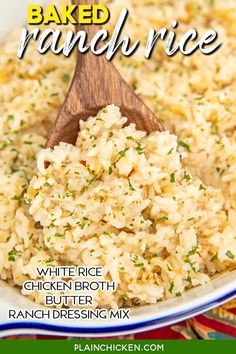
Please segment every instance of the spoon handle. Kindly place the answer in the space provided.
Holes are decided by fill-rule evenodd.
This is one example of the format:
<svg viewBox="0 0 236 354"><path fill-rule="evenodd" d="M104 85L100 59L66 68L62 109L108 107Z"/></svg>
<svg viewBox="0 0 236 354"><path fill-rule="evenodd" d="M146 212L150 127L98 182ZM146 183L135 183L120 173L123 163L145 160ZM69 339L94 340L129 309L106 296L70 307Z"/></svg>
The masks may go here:
<svg viewBox="0 0 236 354"><path fill-rule="evenodd" d="M106 59L105 55L95 55L89 47L88 52L82 53L78 50L76 66L74 76L72 90L76 92L72 96L77 95L78 99L75 112L71 111L71 113L76 115L76 112L83 112L83 116L78 117L84 119L91 115L97 114L98 110L106 106L115 102L113 94L114 90L110 89L113 83L116 94L119 95L120 87L123 81L119 74L117 73L114 81L114 73L116 70L113 64ZM94 24L77 24L75 27L77 34L80 30L87 34L85 43L90 44L91 39L101 30L101 26ZM98 4L98 0L72 0L72 3L76 5L94 5ZM99 48L99 42L98 44L96 48ZM101 42L100 47L102 44L102 39Z"/></svg>
<svg viewBox="0 0 236 354"><path fill-rule="evenodd" d="M154 131L163 129L162 125L151 111L135 94L123 79L112 62L107 60L105 55L94 55L90 49L85 53L82 53L78 50L76 67L73 79L68 93L59 113L55 124L51 132L47 141L47 147L53 147L62 141L68 143L75 144L80 126L80 119L86 120L90 116L95 116L101 108L103 108L110 104L114 104L120 108L122 114L128 118L128 122L136 124L137 129L143 130L149 133ZM88 34L86 43L90 43L91 39L102 28L98 25L79 25L76 25L76 32L81 31ZM73 4L78 5L86 4L93 5L97 4L97 0L72 0Z"/></svg>

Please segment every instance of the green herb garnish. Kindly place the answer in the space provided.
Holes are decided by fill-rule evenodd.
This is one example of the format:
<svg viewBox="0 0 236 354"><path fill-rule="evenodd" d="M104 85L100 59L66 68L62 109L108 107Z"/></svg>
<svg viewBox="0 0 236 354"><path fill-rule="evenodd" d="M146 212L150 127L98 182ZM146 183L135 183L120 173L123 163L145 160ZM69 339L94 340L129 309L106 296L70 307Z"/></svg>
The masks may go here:
<svg viewBox="0 0 236 354"><path fill-rule="evenodd" d="M122 297L126 300L130 299L129 298L129 296L127 292L123 294Z"/></svg>
<svg viewBox="0 0 236 354"><path fill-rule="evenodd" d="M8 254L8 261L15 262L17 256L21 256L22 253L19 251L15 249L15 246Z"/></svg>
<svg viewBox="0 0 236 354"><path fill-rule="evenodd" d="M134 264L135 267L140 268L142 269L140 270L145 270L144 265L144 263L138 263Z"/></svg>
<svg viewBox="0 0 236 354"><path fill-rule="evenodd" d="M202 184L199 186L199 190L206 190L206 187Z"/></svg>
<svg viewBox="0 0 236 354"><path fill-rule="evenodd" d="M88 183L86 187L87 190L96 180L98 176L99 175L95 175L94 177L89 180L88 181L87 179Z"/></svg>
<svg viewBox="0 0 236 354"><path fill-rule="evenodd" d="M70 75L68 74L64 74L62 77L62 81L65 83L69 82L70 80Z"/></svg>
<svg viewBox="0 0 236 354"><path fill-rule="evenodd" d="M175 172L171 174L170 177L170 182L173 183L175 182Z"/></svg>
<svg viewBox="0 0 236 354"><path fill-rule="evenodd" d="M171 281L169 289L167 290L172 294L173 289L174 287L174 283L172 282Z"/></svg>
<svg viewBox="0 0 236 354"><path fill-rule="evenodd" d="M189 145L183 141L179 141L178 145L182 147L189 152L191 152Z"/></svg>
<svg viewBox="0 0 236 354"><path fill-rule="evenodd" d="M217 260L218 258L218 253L215 254L215 255L211 257L210 261L213 262Z"/></svg>
<svg viewBox="0 0 236 354"><path fill-rule="evenodd" d="M188 252L188 257L193 255L197 252L198 246L198 245L194 246L193 246L191 251Z"/></svg>
<svg viewBox="0 0 236 354"><path fill-rule="evenodd" d="M58 237L65 237L64 234L58 233L57 233L53 236Z"/></svg>
<svg viewBox="0 0 236 354"><path fill-rule="evenodd" d="M164 216L159 218L158 217L157 222L162 223L167 220L169 220L167 219L169 218Z"/></svg>
<svg viewBox="0 0 236 354"><path fill-rule="evenodd" d="M212 129L213 133L219 135L219 126L215 123L212 124Z"/></svg>
<svg viewBox="0 0 236 354"><path fill-rule="evenodd" d="M7 117L7 121L11 121L14 120L15 116L14 118L14 115L10 114L12 115L8 115Z"/></svg>
<svg viewBox="0 0 236 354"><path fill-rule="evenodd" d="M231 259L234 259L235 257L233 253L229 250L226 252L226 256Z"/></svg>
<svg viewBox="0 0 236 354"><path fill-rule="evenodd" d="M144 149L139 142L138 144L137 142L137 147L135 149L139 155L144 154Z"/></svg>
<svg viewBox="0 0 236 354"><path fill-rule="evenodd" d="M134 191L135 191L135 189L131 183L129 178L128 180L129 186L129 190Z"/></svg>
<svg viewBox="0 0 236 354"><path fill-rule="evenodd" d="M184 171L184 177L183 177L186 181L190 181L191 180L191 176L186 173L188 172Z"/></svg>
<svg viewBox="0 0 236 354"><path fill-rule="evenodd" d="M190 283L192 283L192 279L189 275L185 280Z"/></svg>
<svg viewBox="0 0 236 354"><path fill-rule="evenodd" d="M44 261L45 264L48 264L54 262L54 259L53 258L49 258L49 259Z"/></svg>
<svg viewBox="0 0 236 354"><path fill-rule="evenodd" d="M124 148L126 149L122 150L118 153L120 156L121 157L125 157L126 153L129 149L130 148Z"/></svg>
<svg viewBox="0 0 236 354"><path fill-rule="evenodd" d="M22 203L22 201L20 197L15 195L11 198L11 200L18 201L18 202L19 207Z"/></svg>
<svg viewBox="0 0 236 354"><path fill-rule="evenodd" d="M177 298L178 297L182 296L182 294L183 293L179 292L175 294Z"/></svg>

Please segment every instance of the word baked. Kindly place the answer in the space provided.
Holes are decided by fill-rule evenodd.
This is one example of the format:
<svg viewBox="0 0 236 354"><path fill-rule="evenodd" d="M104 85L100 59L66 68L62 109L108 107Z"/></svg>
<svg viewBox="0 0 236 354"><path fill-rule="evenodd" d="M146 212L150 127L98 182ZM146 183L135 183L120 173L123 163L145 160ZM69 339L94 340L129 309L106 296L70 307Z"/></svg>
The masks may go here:
<svg viewBox="0 0 236 354"><path fill-rule="evenodd" d="M87 4L83 5L69 5L71 6L63 5L61 7L60 15L55 5L50 4L45 10L41 6L37 5L28 5L28 23L32 25L33 24L40 24L42 23L46 25L50 23L55 23L59 25L61 24L66 25L69 23L74 24L103 24L109 19L110 15L109 11L106 6L100 5L91 5ZM77 9L77 19L75 13Z"/></svg>

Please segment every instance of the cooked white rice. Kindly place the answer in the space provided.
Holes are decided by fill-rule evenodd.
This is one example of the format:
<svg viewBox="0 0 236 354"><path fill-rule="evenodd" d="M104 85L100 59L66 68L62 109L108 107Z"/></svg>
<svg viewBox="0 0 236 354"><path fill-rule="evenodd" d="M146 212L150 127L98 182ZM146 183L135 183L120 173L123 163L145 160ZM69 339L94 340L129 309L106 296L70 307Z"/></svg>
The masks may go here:
<svg viewBox="0 0 236 354"><path fill-rule="evenodd" d="M121 128L125 121L116 106L109 106L85 123L81 123L81 129L76 146L61 144L53 150L42 150L46 137L66 93L74 65L74 59L57 56L50 54L43 56L36 54L34 46L30 46L24 60L15 60L18 34L13 35L0 49L0 118L0 265L1 279L20 287L25 280L36 277L35 267L40 264L103 265L106 279L119 282L116 293L96 293L96 305L111 307L126 304L151 303L174 296L180 296L187 288L208 282L211 276L226 270L236 263L236 241L235 237L236 221L236 163L235 118L236 69L234 55L236 44L236 2L231 0L223 1L184 0L179 2L141 0L117 1L102 1L110 6L114 20L122 6L130 7L132 20L127 24L129 33L134 37L141 38L151 26L158 28L169 25L174 18L181 22L180 33L191 27L198 27L202 33L209 27L215 28L224 40L224 49L209 57L197 53L190 57L176 56L170 59L159 49L155 51L152 60L143 59L142 47L132 58L117 57L116 64L121 72L140 97L151 107L169 130L176 135L165 132L146 136L131 126ZM43 303L43 295L35 292L32 297L38 303ZM45 170L44 161L49 161L51 165Z"/></svg>

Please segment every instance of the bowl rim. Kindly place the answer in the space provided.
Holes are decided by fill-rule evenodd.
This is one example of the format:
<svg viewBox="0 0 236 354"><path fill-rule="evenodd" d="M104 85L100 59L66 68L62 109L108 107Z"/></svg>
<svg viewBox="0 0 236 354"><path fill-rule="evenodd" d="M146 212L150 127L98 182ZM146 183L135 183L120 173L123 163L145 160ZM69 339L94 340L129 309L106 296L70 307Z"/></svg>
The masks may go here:
<svg viewBox="0 0 236 354"><path fill-rule="evenodd" d="M171 318L173 314L180 315L183 313L190 313L195 310L207 307L216 302L216 307L220 301L224 301L225 296L232 297L236 291L236 269L230 272L227 272L211 279L209 283L192 288L183 293L181 297L174 297L152 304L129 308L131 311L129 320L124 319L104 321L98 320L80 320L84 324L79 327L86 329L97 328L101 329L122 327L125 325L134 325L142 323L148 323L151 321L160 321L166 318ZM0 325L4 323L10 323L6 319L6 314L4 315L4 308L11 308L19 310L45 309L45 307L37 304L24 296L20 292L16 292L16 288L12 287L2 280L0 283L0 305L3 310L0 313ZM77 320L66 320L61 319L62 324L60 327L77 329L79 325L75 324ZM48 325L54 326L56 319L50 319L46 321ZM26 320L22 320L22 321L15 319L12 323L30 323ZM41 319L34 321L29 322L39 324L43 322Z"/></svg>
<svg viewBox="0 0 236 354"><path fill-rule="evenodd" d="M236 289L235 289L217 298L213 298L212 301L205 303L195 307L190 311L188 310L180 311L172 315L159 317L146 321L141 321L130 324L119 325L117 326L97 327L89 326L91 327L66 326L47 324L40 322L13 322L2 324L0 326L0 336L5 336L4 332L18 330L29 330L35 334L38 330L44 332L52 333L60 335L65 335L72 334L84 336L107 336L109 335L114 336L124 334L129 334L143 332L177 323L203 313L236 298Z"/></svg>

